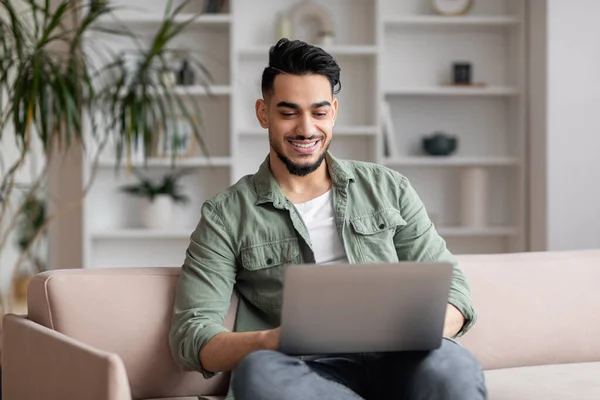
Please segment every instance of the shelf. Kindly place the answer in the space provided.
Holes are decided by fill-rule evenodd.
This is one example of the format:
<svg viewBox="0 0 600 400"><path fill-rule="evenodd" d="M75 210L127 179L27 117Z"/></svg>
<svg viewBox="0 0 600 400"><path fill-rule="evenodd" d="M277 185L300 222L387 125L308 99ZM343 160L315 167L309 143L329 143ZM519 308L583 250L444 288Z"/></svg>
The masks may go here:
<svg viewBox="0 0 600 400"><path fill-rule="evenodd" d="M174 239L189 240L194 228L184 229L176 229L162 230L139 228L130 228L124 229L101 230L91 233L92 238L98 240L137 239Z"/></svg>
<svg viewBox="0 0 600 400"><path fill-rule="evenodd" d="M461 227L437 227L436 229L440 236L447 237L474 237L478 236L483 237L506 236L513 236L519 234L519 229L515 227L483 227L479 228Z"/></svg>
<svg viewBox="0 0 600 400"><path fill-rule="evenodd" d="M322 46L323 49L334 56L366 56L375 55L377 52L377 47L373 45L336 45L334 46ZM253 46L240 50L240 54L243 56L262 56L267 57L269 52L270 46L266 45L264 46Z"/></svg>
<svg viewBox="0 0 600 400"><path fill-rule="evenodd" d="M375 136L377 133L377 126L335 126L333 129L333 137L346 136ZM240 131L240 136L255 136L266 137L268 131L261 129L252 128L248 129L244 129Z"/></svg>
<svg viewBox="0 0 600 400"><path fill-rule="evenodd" d="M142 11L141 12L134 14L130 12L124 13L121 15L116 14L116 18L109 18L105 17L99 22L104 26L112 26L138 24L159 24L163 22L164 16L163 14L149 14ZM205 14L198 17L190 26L227 27L231 24L231 14ZM175 23L183 23L194 17L197 14L181 14L175 17Z"/></svg>
<svg viewBox="0 0 600 400"><path fill-rule="evenodd" d="M507 16L465 16L455 17L433 16L407 16L405 17L389 17L384 19L384 25L387 27L434 27L438 26L447 27L507 27L521 23L517 17Z"/></svg>
<svg viewBox="0 0 600 400"><path fill-rule="evenodd" d="M475 166L486 167L518 166L520 164L518 158L506 157L472 157L452 156L448 157L438 156L415 156L411 157L406 157L390 158L384 159L383 164L389 166L424 167L477 167Z"/></svg>
<svg viewBox="0 0 600 400"><path fill-rule="evenodd" d="M197 97L202 96L227 96L231 94L231 87L228 85L211 85L207 86L197 85L193 85L185 86L181 85L175 87L171 89L170 93L179 96L193 96ZM154 95L164 95L165 91L161 89L159 90L152 90L147 93ZM126 93L126 90L124 89L120 92L123 97Z"/></svg>
<svg viewBox="0 0 600 400"><path fill-rule="evenodd" d="M231 87L227 85L214 85L206 87L199 85L194 85L192 86L181 86L177 87L172 91L176 94L181 95L204 96L209 96L211 95L220 96L231 95Z"/></svg>
<svg viewBox="0 0 600 400"><path fill-rule="evenodd" d="M517 88L507 87L494 87L496 86L478 87L450 86L433 86L429 87L408 87L388 90L385 92L386 96L515 96L519 94L519 90Z"/></svg>
<svg viewBox="0 0 600 400"><path fill-rule="evenodd" d="M232 165L231 159L227 157L213 157L209 158L201 157L191 157L189 158L178 158L175 163L175 167L228 167ZM147 160L146 164L140 160L131 161L131 166L136 167L171 167L172 163L171 158L152 158ZM103 159L99 161L99 167L104 168L114 168L116 165L116 160L112 159ZM120 165L121 168L125 168L126 164L126 160L123 158Z"/></svg>

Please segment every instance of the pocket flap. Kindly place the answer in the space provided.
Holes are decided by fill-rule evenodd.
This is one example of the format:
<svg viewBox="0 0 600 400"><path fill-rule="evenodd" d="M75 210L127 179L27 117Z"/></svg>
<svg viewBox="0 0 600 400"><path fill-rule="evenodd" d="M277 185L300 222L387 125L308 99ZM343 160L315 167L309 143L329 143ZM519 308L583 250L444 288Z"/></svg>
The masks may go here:
<svg viewBox="0 0 600 400"><path fill-rule="evenodd" d="M258 270L292 262L299 255L298 238L292 238L248 247L241 250L241 259L243 267L248 270Z"/></svg>
<svg viewBox="0 0 600 400"><path fill-rule="evenodd" d="M356 217L350 221L355 231L361 234L368 235L378 233L391 228L395 229L398 226L406 225L406 221L402 217L399 211L395 209L385 209L368 215Z"/></svg>

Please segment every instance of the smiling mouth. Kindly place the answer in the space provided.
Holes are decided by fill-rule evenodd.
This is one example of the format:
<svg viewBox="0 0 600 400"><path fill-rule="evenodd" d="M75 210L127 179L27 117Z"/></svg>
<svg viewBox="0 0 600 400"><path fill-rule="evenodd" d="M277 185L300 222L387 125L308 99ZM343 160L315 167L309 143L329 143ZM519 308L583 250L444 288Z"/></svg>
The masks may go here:
<svg viewBox="0 0 600 400"><path fill-rule="evenodd" d="M300 149L310 149L315 148L320 141L320 138L319 140L315 140L310 142L300 141L291 141L290 139L289 143L293 146Z"/></svg>

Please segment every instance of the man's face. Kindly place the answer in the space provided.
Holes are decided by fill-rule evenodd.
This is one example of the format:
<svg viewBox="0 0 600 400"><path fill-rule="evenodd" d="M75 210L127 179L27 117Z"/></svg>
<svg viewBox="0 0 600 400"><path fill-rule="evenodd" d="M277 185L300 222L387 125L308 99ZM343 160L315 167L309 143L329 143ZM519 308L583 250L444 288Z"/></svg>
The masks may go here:
<svg viewBox="0 0 600 400"><path fill-rule="evenodd" d="M332 131L337 111L337 99L333 99L330 83L326 77L314 74L301 76L286 74L280 74L275 77L273 94L264 100L258 100L256 104L256 111L258 119L262 127L268 130L271 149L283 163L291 174L304 176L314 171L321 165L332 138Z"/></svg>

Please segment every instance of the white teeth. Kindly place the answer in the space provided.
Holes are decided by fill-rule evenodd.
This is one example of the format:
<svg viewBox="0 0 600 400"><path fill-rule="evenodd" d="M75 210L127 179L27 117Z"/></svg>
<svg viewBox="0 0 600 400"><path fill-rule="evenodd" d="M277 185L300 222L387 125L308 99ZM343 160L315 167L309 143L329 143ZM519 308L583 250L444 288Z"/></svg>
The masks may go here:
<svg viewBox="0 0 600 400"><path fill-rule="evenodd" d="M304 144L291 142L295 147L306 148L314 147L315 146L317 142L313 142L308 144Z"/></svg>

